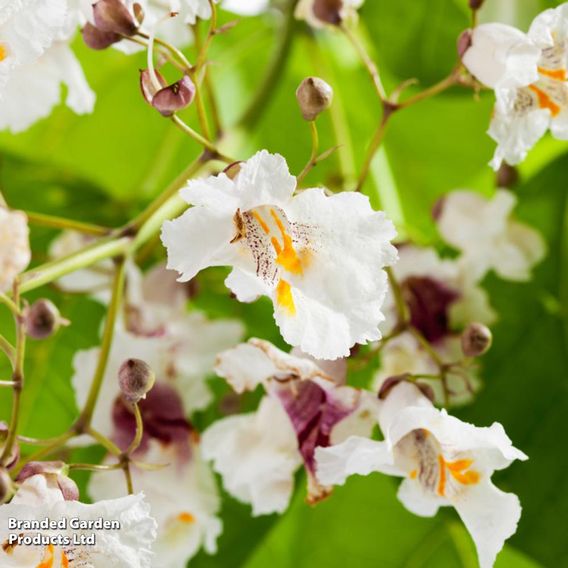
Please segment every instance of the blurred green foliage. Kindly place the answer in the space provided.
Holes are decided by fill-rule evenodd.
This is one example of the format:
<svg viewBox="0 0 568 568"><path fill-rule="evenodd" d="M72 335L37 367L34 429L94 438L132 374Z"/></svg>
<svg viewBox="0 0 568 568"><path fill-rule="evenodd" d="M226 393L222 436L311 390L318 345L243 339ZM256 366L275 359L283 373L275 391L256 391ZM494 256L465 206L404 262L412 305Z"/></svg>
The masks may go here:
<svg viewBox="0 0 568 568"><path fill-rule="evenodd" d="M511 284L489 277L486 283L501 319L495 327L495 345L484 361L485 387L474 404L457 414L482 426L500 420L515 443L532 458L496 476L500 487L518 494L525 509L518 531L499 558L497 568L529 568L537 566L568 566L567 528L568 498L566 419L568 412L568 195L566 185L568 146L546 139L521 168L519 216L541 230L548 241L549 255L529 284ZM113 225L124 222L151 200L198 152L197 146L146 105L139 93L138 69L144 65L143 55L127 56L115 51L90 52L77 39L76 48L98 98L95 114L79 118L63 107L21 135L0 134L0 187L13 207ZM216 558L201 553L191 564L210 568L234 566L286 568L321 567L475 567L473 545L452 511L445 511L432 520L413 517L395 500L396 482L378 475L354 479L313 510L303 503L304 480L300 478L294 502L285 516L251 519L249 509L226 497L223 513L225 529ZM495 178L487 165L493 146L486 134L493 98L457 88L395 115L366 189L376 207L384 207L397 222L403 234L426 244L438 243L429 211L438 197L460 186L490 192ZM252 132L235 135L232 143L243 159L259 147L284 154L293 172L299 172L309 155L309 131L295 106L294 89L305 75L319 75L333 85L336 95L333 113L325 113L320 124L322 148L334 146L337 131L342 149L308 176L308 181L336 188L352 183L381 110L366 75L349 45L337 33L314 33L297 24L292 50L264 115ZM368 0L361 12L361 33L372 55L379 60L388 90L408 78L420 81L409 93L442 79L455 64L455 39L468 24L467 0L396 1ZM96 345L103 308L88 299L62 294L50 286L30 295L51 297L73 324L50 340L31 344L26 365L27 384L23 400L22 434L48 437L65 431L76 414L70 382L72 354L77 350ZM273 13L240 21L234 29L214 40L211 68L225 124L232 124L257 88L276 41L281 18ZM194 304L212 315L244 318L250 333L282 344L266 302L243 306L232 300L222 284L223 270L211 270L200 276L200 294ZM516 0L518 23L526 25L537 12L555 2ZM53 230L33 229L34 263L44 262ZM7 418L11 404L8 393L0 392L0 416ZM207 425L217 414L216 407L196 418L199 426ZM9 330L9 317L1 313L0 328ZM212 379L220 398L225 389L220 380ZM100 452L91 450L87 458L100 459ZM194 110L188 110L187 120L195 122ZM2 362L0 373L7 374L7 366ZM356 382L370 378L371 370Z"/></svg>

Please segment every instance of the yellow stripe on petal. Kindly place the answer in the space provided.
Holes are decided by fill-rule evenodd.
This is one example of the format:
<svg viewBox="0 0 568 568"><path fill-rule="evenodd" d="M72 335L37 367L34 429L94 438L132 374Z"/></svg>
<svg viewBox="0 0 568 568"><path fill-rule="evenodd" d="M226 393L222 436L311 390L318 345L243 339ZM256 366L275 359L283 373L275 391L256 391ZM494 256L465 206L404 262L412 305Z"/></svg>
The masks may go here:
<svg viewBox="0 0 568 568"><path fill-rule="evenodd" d="M5 60L8 57L9 53L6 44L0 43L0 62Z"/></svg>
<svg viewBox="0 0 568 568"><path fill-rule="evenodd" d="M43 561L38 564L36 568L53 568L54 564L54 546L50 544L46 549L45 555Z"/></svg>
<svg viewBox="0 0 568 568"><path fill-rule="evenodd" d="M529 89L536 94L538 100L538 104L541 109L547 109L551 111L552 116L556 116L561 112L561 107L553 101L547 93L535 85L529 85Z"/></svg>
<svg viewBox="0 0 568 568"><path fill-rule="evenodd" d="M296 309L294 301L290 284L284 280L280 280L276 288L276 299L278 306L282 308L287 311L288 315L293 316L296 314Z"/></svg>
<svg viewBox="0 0 568 568"><path fill-rule="evenodd" d="M565 69L547 69L542 67L538 67L538 73L547 77L558 80L562 81L566 80L567 76Z"/></svg>

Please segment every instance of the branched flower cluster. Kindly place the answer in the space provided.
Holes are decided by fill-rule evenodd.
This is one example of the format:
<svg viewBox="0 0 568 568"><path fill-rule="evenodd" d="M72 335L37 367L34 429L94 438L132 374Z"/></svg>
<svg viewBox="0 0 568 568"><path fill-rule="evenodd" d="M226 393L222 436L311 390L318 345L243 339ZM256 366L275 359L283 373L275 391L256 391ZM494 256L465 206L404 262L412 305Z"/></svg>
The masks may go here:
<svg viewBox="0 0 568 568"><path fill-rule="evenodd" d="M89 48L147 52L147 65L140 73L141 94L152 112L159 113L201 146L201 154L145 210L122 227L111 228L12 209L0 200L0 303L14 315L15 334L0 329L0 348L12 367L12 376L0 386L12 390L13 410L1 429L0 516L3 522L18 511L30 519L42 519L63 511L68 517L121 519L121 534L105 531L95 547L43 539L35 548L7 541L8 527L0 526L0 566L47 566L131 566L180 568L202 548L213 554L222 529L217 471L227 492L252 507L253 516L285 511L293 494L296 471L305 469L308 503L317 504L352 475L378 472L403 478L397 495L404 506L418 515L433 516L441 506L453 506L473 537L482 568L489 568L521 518L519 499L492 484L492 473L528 457L514 447L499 423L481 429L447 414L451 406L474 401L481 382L479 358L492 346L491 326L498 317L481 282L490 271L506 281L526 281L547 251L539 233L514 218L515 194L501 186L489 198L467 190L453 191L435 205L433 215L447 253L397 238L397 229L383 212L373 210L364 192L371 165L393 119L406 109L455 86L477 91L484 85L495 90L497 100L489 134L499 143L492 166L519 163L548 127L557 138L568 138L566 84L568 5L546 11L535 20L528 34L500 24L475 25L480 2L471 2L473 27L459 38L455 67L446 79L412 96L404 96L410 81L387 93L378 63L370 57L357 31L357 10L364 0L305 0L284 2L282 40L264 83L235 128L252 129L274 89L286 57L294 15L322 34L344 34L366 69L382 109L355 184L339 192L305 186L306 176L341 147L320 148L317 118L333 105L333 87L319 77L307 77L295 92L302 117L308 122L312 150L303 171L291 175L285 158L264 150L242 157L220 115L208 66L209 48L219 34L230 34L234 24L218 25L218 9L254 14L269 9L268 3L203 0L99 0L85 7L69 0L25 0L0 8L0 126L17 132L48 114L59 100L60 84L67 85L67 105L79 114L93 111L94 96L68 43L79 27ZM66 431L51 439L31 439L21 432L21 398L26 385L26 341L47 339L69 322L48 299L28 304L24 294L53 283L66 292L88 295L107 308L98 347L74 353L72 383L80 413ZM268 297L282 338L293 349L287 353L262 338L248 338L240 320L210 319L203 311L186 311L200 271L219 266L231 269L224 283L238 303ZM206 380L213 369L236 394L262 390L259 406L252 413L230 413L198 433L191 416L215 400ZM50 247L51 260L27 270L31 260L28 224L48 225L61 231ZM97 444L107 451L102 463L63 463L61 450ZM75 469L92 471L87 491L94 504L79 503L79 491L70 476ZM350 386L350 372L373 365L379 369L367 389ZM148 268L141 253L161 235L164 262ZM181 113L190 106L196 109L197 125L187 123ZM196 47L192 62L183 49L192 40ZM21 88L32 76L39 88Z"/></svg>

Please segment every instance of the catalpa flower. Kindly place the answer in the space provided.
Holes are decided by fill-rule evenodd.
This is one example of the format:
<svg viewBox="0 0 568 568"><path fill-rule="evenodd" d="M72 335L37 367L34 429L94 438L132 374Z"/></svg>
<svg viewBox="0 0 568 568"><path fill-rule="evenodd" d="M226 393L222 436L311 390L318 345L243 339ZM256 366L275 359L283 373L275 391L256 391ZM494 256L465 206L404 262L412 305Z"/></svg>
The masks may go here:
<svg viewBox="0 0 568 568"><path fill-rule="evenodd" d="M216 541L222 530L222 524L217 515L220 509L220 499L212 471L201 457L198 437L191 425L186 419L182 402L178 394L169 386L158 383L140 404L144 427L143 443L133 456L135 460L164 466L157 470L145 470L133 464L131 472L134 489L144 493L158 524L158 534L154 549L155 554L154 565L163 568L185 568L188 559L192 558L202 547L210 554L216 553ZM126 449L135 435L135 419L129 404L117 399L113 410L114 439L121 449ZM96 500L120 497L124 488L122 471L111 471L90 477L88 493Z"/></svg>
<svg viewBox="0 0 568 568"><path fill-rule="evenodd" d="M240 301L252 301L261 295L269 296L274 304L276 321L286 342L320 359L333 359L348 355L352 345L380 339L378 325L384 318L381 309L387 287L385 268L396 260L396 251L389 241L396 235L393 225L383 214L372 210L367 197L357 193L345 193L329 196L321 189L309 189L294 196L296 182L282 157L262 150L242 166L234 179L223 173L215 177L190 181L180 196L194 206L176 220L164 222L161 238L168 251L168 268L178 270L181 281L188 281L205 267L228 265L234 268L225 282Z"/></svg>
<svg viewBox="0 0 568 568"><path fill-rule="evenodd" d="M23 131L38 120L47 116L60 101L62 84L67 88L66 104L79 115L93 111L95 96L88 85L80 65L68 45L74 31L70 24L67 0L24 0L19 2L5 4L0 10L0 129L8 128L13 132Z"/></svg>
<svg viewBox="0 0 568 568"><path fill-rule="evenodd" d="M512 212L517 202L513 193L500 188L490 200L474 192L462 190L452 192L444 198L437 221L440 232L446 242L461 251L464 268L473 280L480 280L490 270L494 270L500 277L509 280L524 281L530 278L532 268L542 260L546 252L546 245L541 235L529 226L512 218Z"/></svg>
<svg viewBox="0 0 568 568"><path fill-rule="evenodd" d="M204 433L202 445L204 458L213 460L215 470L222 475L226 490L238 499L252 505L254 515L282 512L287 508L294 487L294 474L303 462L308 476L308 501L315 502L329 495L329 488L320 485L315 478L314 452L316 447L329 445L356 433L368 436L372 427L373 398L352 388L336 386L331 378L311 360L286 354L267 342L253 338L249 342L221 354L216 369L238 393L251 390L262 384L267 394L262 400L257 411L253 413L225 418L216 422Z"/></svg>
<svg viewBox="0 0 568 568"><path fill-rule="evenodd" d="M149 568L154 565L151 547L156 535L156 522L150 516L149 507L141 494L104 501L89 505L74 501L66 501L59 490L49 486L44 475L35 475L25 480L10 503L0 506L0 563L3 568L28 568L32 567L47 568L58 566L73 568L88 566L103 568L116 565L126 568ZM77 544L77 540L92 536L93 529L72 528L68 522L67 528L29 530L24 528L9 529L9 518L24 521L45 521L46 518L53 520L77 518L85 522L102 520L119 522L120 529L96 529L96 543ZM31 544L27 540L36 538L39 544Z"/></svg>
<svg viewBox="0 0 568 568"><path fill-rule="evenodd" d="M469 266L460 259L445 259L440 257L435 249L405 244L399 247L399 259L393 270L409 312L411 322L430 343L439 343L474 320L489 325L495 321L496 315L490 304L487 293L480 287L470 273ZM389 308L386 322L381 326L384 331L392 331L397 322L393 294L389 292L386 303Z"/></svg>
<svg viewBox="0 0 568 568"><path fill-rule="evenodd" d="M26 215L22 212L16 211L11 211L3 207L0 202L0 293L10 290L16 277L27 267L31 259L31 254L29 242L29 229Z"/></svg>
<svg viewBox="0 0 568 568"><path fill-rule="evenodd" d="M295 14L295 18L304 20L313 27L320 28L326 25L339 25L345 21L357 19L357 9L362 6L364 0L300 0L296 8Z"/></svg>
<svg viewBox="0 0 568 568"><path fill-rule="evenodd" d="M512 165L520 163L532 147L549 129L555 138L568 140L568 86L566 80L568 25L568 5L564 4L556 8L544 11L533 22L527 35L507 25L493 23L480 25L473 30L471 37L471 46L464 54L463 61L466 66L479 80L495 90L497 102L488 134L499 144L491 164L497 170L503 160Z"/></svg>
<svg viewBox="0 0 568 568"><path fill-rule="evenodd" d="M519 501L516 495L502 492L491 481L492 472L508 467L515 459L524 460L528 457L513 446L500 424L496 423L487 428L479 428L448 415L445 410L437 410L414 384L402 382L393 387L379 407L378 421L384 436L384 441L375 441L367 438L352 436L340 445L316 449L317 475L320 483L342 485L350 474L367 475L375 471L404 478L398 492L398 497L407 509L420 516L431 517L443 506L453 506L469 531L476 545L481 568L490 568L507 538L514 534L521 512Z"/></svg>

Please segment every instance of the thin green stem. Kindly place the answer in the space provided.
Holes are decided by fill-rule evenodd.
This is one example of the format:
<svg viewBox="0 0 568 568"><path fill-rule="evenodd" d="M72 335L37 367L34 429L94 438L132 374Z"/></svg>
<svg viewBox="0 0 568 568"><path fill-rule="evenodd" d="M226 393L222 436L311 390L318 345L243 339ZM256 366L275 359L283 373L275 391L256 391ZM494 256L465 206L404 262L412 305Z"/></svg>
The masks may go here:
<svg viewBox="0 0 568 568"><path fill-rule="evenodd" d="M17 385L18 384L14 381L0 381L0 387L4 387L11 388Z"/></svg>
<svg viewBox="0 0 568 568"><path fill-rule="evenodd" d="M107 235L113 230L93 224L92 224L54 216L40 213L25 211L26 214L30 223L47 227L77 231L85 234L97 236L103 236Z"/></svg>
<svg viewBox="0 0 568 568"><path fill-rule="evenodd" d="M0 350L4 352L6 356L9 360L13 369L15 365L16 351L12 345L4 336L0 334Z"/></svg>
<svg viewBox="0 0 568 568"><path fill-rule="evenodd" d="M453 86L459 84L460 80L459 79L461 68L459 65L450 75L439 82L411 97L402 102L396 103L396 109L403 109L429 98L435 96Z"/></svg>
<svg viewBox="0 0 568 568"><path fill-rule="evenodd" d="M116 260L116 269L112 291L112 295L106 318L102 342L97 365L93 379L85 405L77 422L84 427L89 426L100 392L103 383L114 336L115 326L122 302L125 279L125 260L123 256Z"/></svg>
<svg viewBox="0 0 568 568"><path fill-rule="evenodd" d="M86 428L85 432L110 453L115 456L121 456L122 452L120 448L113 442L108 438L90 426Z"/></svg>
<svg viewBox="0 0 568 568"><path fill-rule="evenodd" d="M211 153L213 157L229 164L234 162L235 160L219 153L214 144L202 136L188 125L175 114L171 118L172 122L181 130L193 139Z"/></svg>
<svg viewBox="0 0 568 568"><path fill-rule="evenodd" d="M294 13L298 0L288 0L285 10L285 17L283 26L280 33L279 41L272 59L256 93L238 121L238 126L251 131L259 121L267 106L271 100L271 96L278 86L280 77L285 66L288 60L288 56L291 48L295 29L295 22Z"/></svg>
<svg viewBox="0 0 568 568"><path fill-rule="evenodd" d="M13 475L16 476L23 468L27 463L40 460L64 447L67 442L76 436L76 433L72 431L68 431L58 437L53 439L49 445L47 445L36 452L26 457L25 459L21 460L13 471Z"/></svg>
<svg viewBox="0 0 568 568"><path fill-rule="evenodd" d="M136 429L135 436L126 451L125 454L129 456L135 452L141 444L144 430L142 416L138 404L134 404L134 413L136 424Z"/></svg>
<svg viewBox="0 0 568 568"><path fill-rule="evenodd" d="M362 168L360 173L355 191L361 191L369 174L373 160L384 138L391 114L385 106L385 111L373 137L366 154Z"/></svg>
<svg viewBox="0 0 568 568"><path fill-rule="evenodd" d="M122 463L110 464L100 464L78 463L67 464L70 470L80 470L97 472L114 471L122 468Z"/></svg>
<svg viewBox="0 0 568 568"><path fill-rule="evenodd" d="M409 312L408 307L405 301L401 287L391 267L387 267L386 270L392 292L394 297L398 320L398 324L400 328L407 326L409 319Z"/></svg>
<svg viewBox="0 0 568 568"><path fill-rule="evenodd" d="M302 171L297 177L297 184L299 185L310 171L314 168L317 163L318 154L319 146L319 137L316 122L315 120L311 121L310 120L311 145L311 154L309 159Z"/></svg>
<svg viewBox="0 0 568 568"><path fill-rule="evenodd" d="M20 309L16 304L15 302L11 300L8 296L2 293L0 293L0 304L3 304L9 308L12 313L16 316L20 315Z"/></svg>
<svg viewBox="0 0 568 568"><path fill-rule="evenodd" d="M22 293L28 292L58 279L67 274L89 266L105 259L115 257L127 252L132 242L132 237L116 236L112 236L100 240L71 255L46 263L21 275L21 285L20 289Z"/></svg>
<svg viewBox="0 0 568 568"><path fill-rule="evenodd" d="M369 55L362 42L352 30L346 25L341 25L340 29L346 36L351 43L358 54L371 78L374 86L380 99L383 101L387 101L387 94L382 82L378 68L376 64Z"/></svg>

